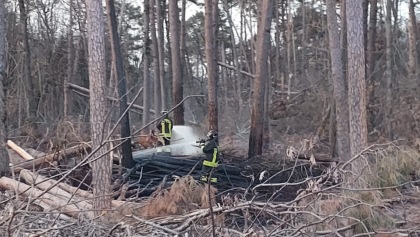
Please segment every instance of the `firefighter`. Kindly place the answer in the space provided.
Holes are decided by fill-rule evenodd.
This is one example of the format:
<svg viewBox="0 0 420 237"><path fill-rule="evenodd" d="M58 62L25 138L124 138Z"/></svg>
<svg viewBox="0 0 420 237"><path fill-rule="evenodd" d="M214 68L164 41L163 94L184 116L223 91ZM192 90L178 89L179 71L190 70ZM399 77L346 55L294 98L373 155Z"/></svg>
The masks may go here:
<svg viewBox="0 0 420 237"><path fill-rule="evenodd" d="M208 139L206 140L201 140L200 142L200 146L202 150L205 155L205 159L203 160L200 180L204 182L208 182L208 178L212 172L212 170L218 167L219 157L218 139L217 132L212 130L210 130L207 135ZM217 177L214 177L214 174L211 175L212 176L210 181L213 183L217 183Z"/></svg>
<svg viewBox="0 0 420 237"><path fill-rule="evenodd" d="M168 111L167 109L163 109L161 112L162 116L163 115L165 116L157 123L156 127L159 131L159 135L163 138L164 142L164 146L170 145L170 141L172 136L173 122L169 117L168 115Z"/></svg>

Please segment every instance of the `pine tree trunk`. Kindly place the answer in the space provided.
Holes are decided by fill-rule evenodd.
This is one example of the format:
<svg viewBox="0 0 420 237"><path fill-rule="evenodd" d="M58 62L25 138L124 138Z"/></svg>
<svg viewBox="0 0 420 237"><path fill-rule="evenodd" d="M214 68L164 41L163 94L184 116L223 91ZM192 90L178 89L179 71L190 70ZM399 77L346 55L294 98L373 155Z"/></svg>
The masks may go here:
<svg viewBox="0 0 420 237"><path fill-rule="evenodd" d="M23 62L24 72L23 79L25 87L26 98L28 102L28 122L32 123L36 120L37 116L37 102L35 98L33 82L31 76L31 54L29 42L28 29L28 18L27 11L24 0L19 0L20 20L21 26L22 28L24 53L25 53Z"/></svg>
<svg viewBox="0 0 420 237"><path fill-rule="evenodd" d="M335 103L336 131L336 136L337 154L340 160L345 161L349 159L349 128L348 105L346 94L342 60L342 52L340 44L340 39L336 14L336 0L327 0L327 15L329 38L329 42L331 62L331 73L333 84L333 92Z"/></svg>
<svg viewBox="0 0 420 237"><path fill-rule="evenodd" d="M350 139L350 152L352 158L364 150L367 146L367 126L366 105L365 82L365 56L364 47L363 24L363 0L353 0L347 1L346 10L347 34L347 61L348 69L349 109ZM366 165L364 159L360 158L352 163L351 169L354 175L352 177L350 185L358 187L363 187L364 183L358 175L363 175L363 172L368 172L362 168ZM353 179L357 177L357 181Z"/></svg>
<svg viewBox="0 0 420 237"><path fill-rule="evenodd" d="M134 167L134 161L132 156L131 141L131 136L129 115L127 103L127 96L126 81L124 69L122 53L121 49L120 38L118 32L118 28L115 10L114 0L107 0L107 4L108 24L110 32L112 53L113 68L115 68L115 73L118 91L119 105L119 115L121 118L120 126L121 128L121 138L127 138L123 142L121 146L123 159L122 160L122 166L126 168L130 168Z"/></svg>
<svg viewBox="0 0 420 237"><path fill-rule="evenodd" d="M90 52L88 57L89 71L90 97L90 111L91 131L92 149L94 153L92 156L92 182L94 198L93 205L95 210L108 209L111 207L111 176L112 172L111 167L111 160L109 154L107 154L107 147L102 144L105 138L105 119L107 115L106 87L105 84L105 52L104 31L102 0L91 0L86 2L87 22L88 44L88 52ZM102 214L102 211L96 211L96 216Z"/></svg>
<svg viewBox="0 0 420 237"><path fill-rule="evenodd" d="M165 77L164 56L165 58L164 51L164 32L163 19L165 18L165 14L163 10L162 9L162 4L163 4L161 0L155 0L156 2L157 27L158 37L157 41L158 49L159 74L160 87L161 103L162 108L167 108L168 106L167 90L168 90L166 85L165 82Z"/></svg>
<svg viewBox="0 0 420 237"><path fill-rule="evenodd" d="M273 0L259 0L259 17L256 50L257 53L256 58L256 76L254 79L254 90L252 98L251 121L251 126L249 140L249 147L248 156L249 158L259 156L262 154L264 125L264 98L266 85L268 78L267 68L268 66L268 53L270 45L270 32L272 17L272 12Z"/></svg>
<svg viewBox="0 0 420 237"><path fill-rule="evenodd" d="M151 92L150 94L151 89L150 80L150 54L151 50L150 45L150 39L149 35L150 31L149 12L149 5L148 1L144 1L144 10L143 21L144 25L143 54L143 89L144 87L143 94L143 105L144 109L142 117L142 126L146 126L150 120L150 106L151 102L150 98ZM141 132L145 133L148 131L144 130Z"/></svg>
<svg viewBox="0 0 420 237"><path fill-rule="evenodd" d="M374 122L375 120L375 113L371 107L375 104L375 60L376 62L375 52L376 48L375 47L376 36L377 22L377 10L378 12L377 0L371 0L370 5L370 10L368 34L367 57L367 76L368 102L367 100L368 108L368 112L369 126L372 130L375 126Z"/></svg>
<svg viewBox="0 0 420 237"><path fill-rule="evenodd" d="M217 52L216 48L217 32L217 17L218 7L217 9L218 0L205 0L205 46L206 52L208 87L208 112L207 117L209 121L209 129L218 130L218 112L217 89L218 74L217 61Z"/></svg>
<svg viewBox="0 0 420 237"><path fill-rule="evenodd" d="M417 87L420 87L419 73L418 66L418 62L417 39L417 23L415 11L415 7L414 0L409 0L409 22L408 26L409 44L409 50L408 54L409 58L408 65L408 73L409 79L417 82ZM418 88L417 91L420 91Z"/></svg>
<svg viewBox="0 0 420 237"><path fill-rule="evenodd" d="M161 93L160 76L160 67L159 58L158 43L158 39L156 33L156 15L155 0L149 0L150 14L150 29L152 45L152 49L151 52L153 69L154 101L155 118L159 117L159 112L161 111L162 107Z"/></svg>
<svg viewBox="0 0 420 237"><path fill-rule="evenodd" d="M5 101L4 86L6 79L6 52L7 42L6 33L7 29L6 4L6 0L0 0L0 177L4 176L8 176L10 172L9 163L9 155L7 150L5 141L6 137L5 121L6 115L6 108Z"/></svg>
<svg viewBox="0 0 420 237"><path fill-rule="evenodd" d="M68 83L72 83L73 81L73 51L74 53L73 46L73 0L70 0L69 4L69 23L67 36L68 38L67 47L68 51L67 72L67 77L65 77L64 82L64 87L63 85L64 91L64 118L67 119L72 110L72 108L71 91L69 90Z"/></svg>
<svg viewBox="0 0 420 237"><path fill-rule="evenodd" d="M181 63L180 46L180 28L179 15L178 0L169 0L169 19L170 23L171 45L171 56L173 83L172 94L173 92L173 105L176 105L182 101L183 97L183 84ZM184 125L184 107L182 104L174 110L173 115L174 125Z"/></svg>
<svg viewBox="0 0 420 237"><path fill-rule="evenodd" d="M392 85L393 75L392 70L393 64L392 62L393 58L393 54L392 50L393 46L392 21L392 0L387 0L385 8L386 10L385 22L386 40L386 68L385 72L386 90L386 132L390 140L393 140L392 127Z"/></svg>

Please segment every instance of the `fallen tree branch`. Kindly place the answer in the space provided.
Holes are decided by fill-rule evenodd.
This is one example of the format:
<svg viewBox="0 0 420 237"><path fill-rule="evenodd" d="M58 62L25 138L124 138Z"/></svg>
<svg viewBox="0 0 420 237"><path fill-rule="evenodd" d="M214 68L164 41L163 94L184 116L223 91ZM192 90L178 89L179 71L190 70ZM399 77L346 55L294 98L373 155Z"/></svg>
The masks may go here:
<svg viewBox="0 0 420 237"><path fill-rule="evenodd" d="M90 147L90 141L89 143L77 145L77 146L72 147L44 156L28 161L15 165L12 167L16 173L23 169L31 169L35 168L40 165L46 163L50 163L54 161L59 161L66 158L76 156L80 154L85 154L89 152L91 148Z"/></svg>
<svg viewBox="0 0 420 237"><path fill-rule="evenodd" d="M27 160L32 160L35 158L32 156L19 146L17 144L10 140L8 140L7 143L8 146L24 159Z"/></svg>

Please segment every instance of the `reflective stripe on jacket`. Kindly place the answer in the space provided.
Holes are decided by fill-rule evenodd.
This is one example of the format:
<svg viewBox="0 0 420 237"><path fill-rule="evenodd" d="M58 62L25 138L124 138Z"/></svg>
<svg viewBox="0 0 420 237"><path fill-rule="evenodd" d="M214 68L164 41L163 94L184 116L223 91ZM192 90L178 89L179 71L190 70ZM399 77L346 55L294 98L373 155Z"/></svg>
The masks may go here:
<svg viewBox="0 0 420 237"><path fill-rule="evenodd" d="M161 121L161 135L166 138L171 138L172 134L172 129L173 127L171 119L165 118Z"/></svg>
<svg viewBox="0 0 420 237"><path fill-rule="evenodd" d="M207 143L202 149L206 156L206 160L203 161L203 165L211 167L217 167L218 165L218 146L216 142L217 141L211 140L207 142Z"/></svg>

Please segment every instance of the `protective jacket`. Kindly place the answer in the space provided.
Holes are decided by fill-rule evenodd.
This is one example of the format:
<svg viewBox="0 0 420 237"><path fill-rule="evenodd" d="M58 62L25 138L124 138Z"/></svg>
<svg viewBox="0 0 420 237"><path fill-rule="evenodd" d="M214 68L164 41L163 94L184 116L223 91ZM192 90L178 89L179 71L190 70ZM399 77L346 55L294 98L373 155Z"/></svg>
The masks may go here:
<svg viewBox="0 0 420 237"><path fill-rule="evenodd" d="M215 138L207 140L205 144L201 146L202 150L205 155L205 159L203 160L200 180L206 182L207 182L212 169L217 168L219 159L219 150L218 145L217 138ZM215 184L218 180L215 174L213 173L210 181Z"/></svg>
<svg viewBox="0 0 420 237"><path fill-rule="evenodd" d="M167 116L166 116L160 120L157 124L156 127L160 132L160 136L164 137L165 138L169 139L172 137L173 121Z"/></svg>

